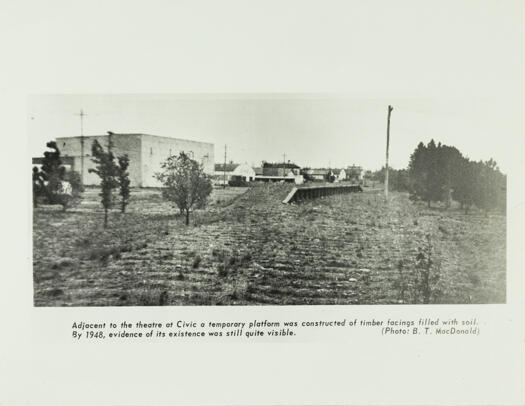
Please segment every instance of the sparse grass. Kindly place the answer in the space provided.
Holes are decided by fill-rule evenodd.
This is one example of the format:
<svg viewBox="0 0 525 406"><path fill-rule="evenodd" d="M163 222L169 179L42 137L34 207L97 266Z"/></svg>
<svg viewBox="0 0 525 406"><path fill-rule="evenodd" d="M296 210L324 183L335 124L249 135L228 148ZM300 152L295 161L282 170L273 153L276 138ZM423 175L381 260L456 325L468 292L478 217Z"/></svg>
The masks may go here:
<svg viewBox="0 0 525 406"><path fill-rule="evenodd" d="M440 276L434 287L439 296L432 296L432 303L500 303L505 301L505 217L500 215L485 216L477 213L466 216L459 210L438 211L410 201L405 194L392 193L388 208L381 194L365 193L334 196L305 202L294 206L281 204L291 185L256 185L243 194L215 196L209 208L192 214L193 226L185 227L175 210L160 198L157 190L134 190L126 215L111 211L108 230L104 230L96 189L89 189L81 205L70 212L63 213L50 207L38 208L34 213L34 294L36 306L75 305L79 306L132 305L287 304L379 304L412 302L408 276L416 267L415 259L427 233L431 236L433 257L439 265ZM408 283L399 285L400 271Z"/></svg>

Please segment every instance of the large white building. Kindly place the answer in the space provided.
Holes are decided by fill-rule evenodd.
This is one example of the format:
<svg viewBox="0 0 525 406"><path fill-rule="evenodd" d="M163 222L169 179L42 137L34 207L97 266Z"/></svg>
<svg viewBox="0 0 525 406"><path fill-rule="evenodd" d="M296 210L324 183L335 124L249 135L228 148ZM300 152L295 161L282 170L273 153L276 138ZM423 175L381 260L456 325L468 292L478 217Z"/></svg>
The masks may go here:
<svg viewBox="0 0 525 406"><path fill-rule="evenodd" d="M113 146L112 151L117 156L127 154L129 158L129 175L132 187L157 187L162 186L154 176L157 172L161 171L161 164L170 156L184 152L203 165L204 171L208 174L212 175L214 171L214 147L212 143L199 142L182 139L143 134L111 134ZM84 185L98 185L101 179L95 174L88 170L95 167L92 157L92 145L95 139L101 144L104 149L108 148L109 135L96 136L58 137L56 142L62 156L68 161L72 162L72 169L81 174Z"/></svg>

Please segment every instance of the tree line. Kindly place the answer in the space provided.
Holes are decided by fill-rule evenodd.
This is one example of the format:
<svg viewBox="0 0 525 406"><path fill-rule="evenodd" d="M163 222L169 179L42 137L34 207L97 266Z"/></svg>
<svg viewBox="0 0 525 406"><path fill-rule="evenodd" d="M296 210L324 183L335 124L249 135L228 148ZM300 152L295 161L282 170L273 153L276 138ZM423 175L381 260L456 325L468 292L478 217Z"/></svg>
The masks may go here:
<svg viewBox="0 0 525 406"><path fill-rule="evenodd" d="M466 215L473 206L487 213L494 210L506 211L506 175L501 172L493 158L486 161L473 161L463 155L457 148L438 143L432 140L426 145L420 142L410 157L408 168L399 170L389 168L389 189L398 191L409 192L412 200L425 201L430 208L432 203L441 202L448 208L453 200L459 203ZM385 167L374 173L371 178L383 183L385 178Z"/></svg>

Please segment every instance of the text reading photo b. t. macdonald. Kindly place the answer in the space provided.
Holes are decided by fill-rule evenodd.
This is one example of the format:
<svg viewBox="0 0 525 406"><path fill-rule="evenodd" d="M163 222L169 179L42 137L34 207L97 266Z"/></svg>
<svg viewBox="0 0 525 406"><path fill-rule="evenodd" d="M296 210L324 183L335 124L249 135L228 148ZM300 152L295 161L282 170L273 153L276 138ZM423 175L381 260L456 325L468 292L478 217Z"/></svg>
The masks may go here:
<svg viewBox="0 0 525 406"><path fill-rule="evenodd" d="M179 96L67 96L32 96L27 117L32 158L33 214L33 277L35 306L86 306L444 304L506 303L506 166L488 144L479 144L483 131L474 113L458 104L452 113L437 102L396 100L361 101L340 96L269 95Z"/></svg>

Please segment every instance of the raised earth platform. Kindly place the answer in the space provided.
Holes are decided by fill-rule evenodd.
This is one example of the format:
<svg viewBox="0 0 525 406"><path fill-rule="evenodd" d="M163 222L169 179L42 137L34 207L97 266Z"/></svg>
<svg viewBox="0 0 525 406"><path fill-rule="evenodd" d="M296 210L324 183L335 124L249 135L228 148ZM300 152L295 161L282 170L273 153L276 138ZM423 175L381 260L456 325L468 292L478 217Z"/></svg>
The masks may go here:
<svg viewBox="0 0 525 406"><path fill-rule="evenodd" d="M339 194L362 192L363 190L360 185L325 185L321 186L316 186L294 187L283 201L286 204L328 196Z"/></svg>

